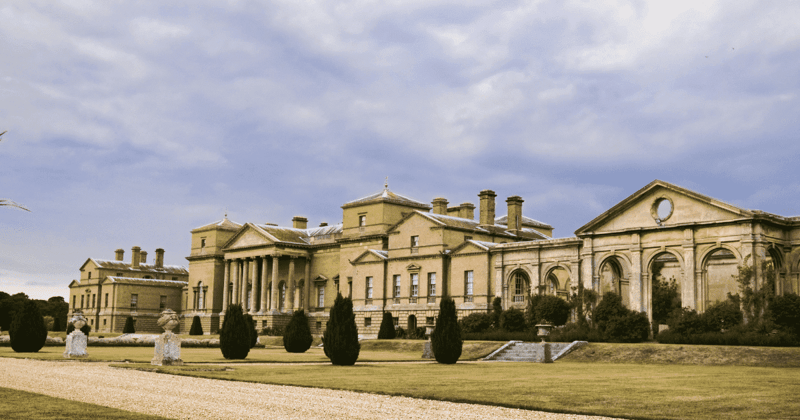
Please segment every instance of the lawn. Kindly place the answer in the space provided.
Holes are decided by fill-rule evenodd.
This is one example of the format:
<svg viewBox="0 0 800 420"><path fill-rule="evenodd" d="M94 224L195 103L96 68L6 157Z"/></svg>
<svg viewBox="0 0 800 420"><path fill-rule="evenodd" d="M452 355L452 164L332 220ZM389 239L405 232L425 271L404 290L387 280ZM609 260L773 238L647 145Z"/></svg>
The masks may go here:
<svg viewBox="0 0 800 420"><path fill-rule="evenodd" d="M740 418L770 419L796 417L800 409L800 369L789 368L730 366L655 365L610 363L592 364L562 361L551 364L517 363L459 363L455 365L423 364L359 364L349 367L322 365L253 366L241 365L218 371L198 371L198 366L157 368L147 365L118 365L133 368L153 369L159 372L217 379L337 389L440 400L486 404L558 412L632 418L699 418L703 419Z"/></svg>
<svg viewBox="0 0 800 420"><path fill-rule="evenodd" d="M76 418L124 419L145 420L153 420L164 418L137 413L86 403L80 402L12 389L0 387L0 409L3 419L19 419L30 420Z"/></svg>

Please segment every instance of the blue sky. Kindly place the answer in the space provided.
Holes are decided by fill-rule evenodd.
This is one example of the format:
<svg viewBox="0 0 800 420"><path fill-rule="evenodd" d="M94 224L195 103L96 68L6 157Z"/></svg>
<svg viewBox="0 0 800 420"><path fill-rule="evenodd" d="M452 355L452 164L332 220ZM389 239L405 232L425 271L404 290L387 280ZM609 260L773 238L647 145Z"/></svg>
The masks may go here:
<svg viewBox="0 0 800 420"><path fill-rule="evenodd" d="M143 247L153 258L157 247L166 249L165 263L187 265L191 229L220 219L226 210L233 221L289 225L294 215L308 216L310 226L340 222L342 203L379 191L388 175L391 190L427 202L441 195L453 205L468 201L478 205L477 192L490 188L498 193L498 215L505 214L505 197L523 196L523 214L555 226L555 237L571 236L574 230L653 180L662 179L736 205L791 216L800 214L798 70L800 66L800 2L791 1L628 1L604 2L560 1L233 1L151 2L6 0L0 6L0 132L8 130L0 142L0 197L26 205L32 212L0 207L0 290L43 298L68 294L67 286L87 257L112 259L116 248Z"/></svg>

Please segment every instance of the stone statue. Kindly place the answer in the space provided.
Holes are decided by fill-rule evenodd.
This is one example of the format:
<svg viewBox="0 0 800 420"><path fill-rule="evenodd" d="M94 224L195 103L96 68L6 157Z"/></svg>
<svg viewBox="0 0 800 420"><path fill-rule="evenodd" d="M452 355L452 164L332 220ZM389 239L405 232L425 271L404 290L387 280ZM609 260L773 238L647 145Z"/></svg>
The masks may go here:
<svg viewBox="0 0 800 420"><path fill-rule="evenodd" d="M155 339L155 346L154 357L151 362L152 365L163 366L175 366L184 365L180 357L181 338L171 331L180 324L180 319L176 312L170 309L165 309L161 314L161 316L157 322L159 326L166 331Z"/></svg>
<svg viewBox="0 0 800 420"><path fill-rule="evenodd" d="M80 329L85 326L87 322L81 311L75 311L69 322L76 328L66 337L66 348L63 354L64 358L84 358L88 357L87 350L87 336Z"/></svg>

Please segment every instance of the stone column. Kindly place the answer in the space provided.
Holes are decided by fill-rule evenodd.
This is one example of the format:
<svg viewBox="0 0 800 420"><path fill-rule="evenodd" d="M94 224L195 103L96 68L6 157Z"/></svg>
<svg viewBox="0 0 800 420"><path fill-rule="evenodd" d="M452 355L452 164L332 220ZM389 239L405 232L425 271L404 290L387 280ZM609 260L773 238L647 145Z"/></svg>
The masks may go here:
<svg viewBox="0 0 800 420"><path fill-rule="evenodd" d="M583 288L598 291L594 286L595 271L592 238L585 238L583 241L583 246L581 250L582 263L581 268L582 271L581 276L581 280L583 283Z"/></svg>
<svg viewBox="0 0 800 420"><path fill-rule="evenodd" d="M233 272L232 277L233 288L232 295L231 304L238 304L239 270L239 265L240 261L238 259L234 259L232 263Z"/></svg>
<svg viewBox="0 0 800 420"><path fill-rule="evenodd" d="M295 273L295 263L296 257L291 255L289 263L289 272L287 282L287 289L285 307L290 314L293 310L294 303L295 283L294 275Z"/></svg>
<svg viewBox="0 0 800 420"><path fill-rule="evenodd" d="M697 282L695 275L695 254L694 231L690 228L686 228L684 232L683 252L685 264L684 271L684 278L682 282L681 295L681 303L682 307L686 307L697 310L696 288Z"/></svg>
<svg viewBox="0 0 800 420"><path fill-rule="evenodd" d="M630 285L630 297L631 309L635 311L644 311L645 309L643 293L644 289L642 269L640 238L638 233L633 233L631 236L631 246L630 248L632 261Z"/></svg>
<svg viewBox="0 0 800 420"><path fill-rule="evenodd" d="M279 295L278 290L279 266L280 256L276 254L272 258L273 263L272 276L271 282L272 282L271 290L270 309L273 311L279 311L278 300Z"/></svg>
<svg viewBox="0 0 800 420"><path fill-rule="evenodd" d="M310 273L311 265L311 260L310 256L306 258L304 287L303 291L304 293L303 302L300 306L308 312L308 308L310 307L311 285Z"/></svg>
<svg viewBox="0 0 800 420"><path fill-rule="evenodd" d="M256 305L257 297L258 273L257 269L258 269L257 259L253 257L251 264L251 286L250 307L249 314L255 314L256 310L257 310Z"/></svg>
<svg viewBox="0 0 800 420"><path fill-rule="evenodd" d="M240 301L242 305L243 309L243 313L247 313L247 306L248 302L247 297L247 291L249 279L248 280L249 274L250 262L248 258L243 260L242 275L240 293Z"/></svg>
<svg viewBox="0 0 800 420"><path fill-rule="evenodd" d="M224 278L223 291L222 314L226 312L228 305L228 296L230 292L229 289L229 273L231 265L230 260L224 260L223 264Z"/></svg>
<svg viewBox="0 0 800 420"><path fill-rule="evenodd" d="M263 313L269 309L267 299L268 261L267 256L260 257L262 261L261 292L259 313Z"/></svg>

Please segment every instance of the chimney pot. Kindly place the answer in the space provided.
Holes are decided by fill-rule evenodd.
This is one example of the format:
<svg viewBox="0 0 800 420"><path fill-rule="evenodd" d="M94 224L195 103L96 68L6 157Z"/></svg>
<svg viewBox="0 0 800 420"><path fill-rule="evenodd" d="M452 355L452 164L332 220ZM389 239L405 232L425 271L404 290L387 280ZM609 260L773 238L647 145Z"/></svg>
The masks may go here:
<svg viewBox="0 0 800 420"><path fill-rule="evenodd" d="M447 208L448 202L445 198L437 197L432 200L433 214L447 215Z"/></svg>
<svg viewBox="0 0 800 420"><path fill-rule="evenodd" d="M458 208L458 217L466 219L474 220L474 213L475 207L472 203L466 202L461 204Z"/></svg>
<svg viewBox="0 0 800 420"><path fill-rule="evenodd" d="M160 248L157 248L155 252L156 252L156 256L155 265L158 269L163 267L164 257L164 249Z"/></svg>
<svg viewBox="0 0 800 420"><path fill-rule="evenodd" d="M115 250L115 257L116 261L123 261L124 259L124 250L122 249L119 249Z"/></svg>
<svg viewBox="0 0 800 420"><path fill-rule="evenodd" d="M132 254L131 267L134 268L138 268L139 266L140 250L142 249L138 246L134 246L132 249Z"/></svg>
<svg viewBox="0 0 800 420"><path fill-rule="evenodd" d="M495 201L496 193L491 190L483 190L478 195L480 199L480 219L479 221L480 225L489 225L491 226L495 224Z"/></svg>
<svg viewBox="0 0 800 420"><path fill-rule="evenodd" d="M308 219L304 217L299 216L295 216L292 220L293 224L293 227L297 229L307 229Z"/></svg>
<svg viewBox="0 0 800 420"><path fill-rule="evenodd" d="M319 227L323 227L328 226L328 223L326 222L321 222L319 226Z"/></svg>
<svg viewBox="0 0 800 420"><path fill-rule="evenodd" d="M141 249L139 258L140 264L146 264L147 262L147 257L148 253L146 251L142 250Z"/></svg>
<svg viewBox="0 0 800 420"><path fill-rule="evenodd" d="M508 207L507 224L508 230L515 231L521 229L522 207L523 199L519 196L511 196L506 200Z"/></svg>

